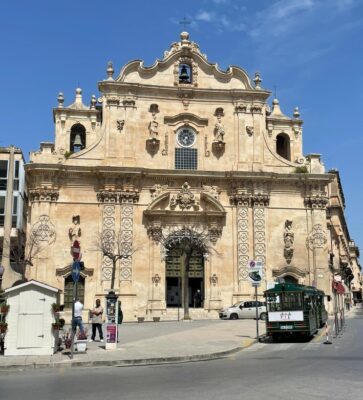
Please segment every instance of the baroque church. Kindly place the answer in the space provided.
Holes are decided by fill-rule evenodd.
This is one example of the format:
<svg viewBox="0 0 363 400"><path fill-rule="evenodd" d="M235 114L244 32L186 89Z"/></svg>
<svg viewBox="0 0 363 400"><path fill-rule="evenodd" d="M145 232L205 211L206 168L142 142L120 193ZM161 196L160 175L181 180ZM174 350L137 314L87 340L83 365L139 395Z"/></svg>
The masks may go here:
<svg viewBox="0 0 363 400"><path fill-rule="evenodd" d="M253 298L254 290L247 276L251 260L261 263L264 271L259 295L277 279L316 286L331 295L333 277L328 263L330 235L327 226L328 185L334 180L334 174L326 173L319 154L303 155L303 124L297 107L289 117L283 113L277 99L268 104L271 92L263 88L260 75L257 71L252 80L242 68L233 66L224 71L210 61L184 31L162 58L149 67L140 61L131 61L116 74L112 62L108 63L105 79L98 83L99 97L92 96L89 106L84 103L81 89L77 88L74 103L67 105L61 92L53 112L55 128L55 143L41 142L39 151L32 152L26 169L29 198L28 233L36 227L42 231L42 240L48 243L47 249L38 255L28 273L30 278L39 280L62 290L61 302L70 313L73 286L71 271L73 261L70 249L75 239L80 243L82 267L78 294L88 310L97 298L103 298L112 285L121 300L125 320L175 318L177 307L182 312L181 292L188 290L192 318L218 318L218 310L238 301ZM182 254L178 246L165 248L163 241L170 233L186 226L204 233L210 250L207 254L193 252L188 271L183 270ZM115 263L100 250L106 236L110 247L119 249L120 257ZM200 295L199 304L192 303L196 293ZM189 280L180 279L187 272Z"/></svg>

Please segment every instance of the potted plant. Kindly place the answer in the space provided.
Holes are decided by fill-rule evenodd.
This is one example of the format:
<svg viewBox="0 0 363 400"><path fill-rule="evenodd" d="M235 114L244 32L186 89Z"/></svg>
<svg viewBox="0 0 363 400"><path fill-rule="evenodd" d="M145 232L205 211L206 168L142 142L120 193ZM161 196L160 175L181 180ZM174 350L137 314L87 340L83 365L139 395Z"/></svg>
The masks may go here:
<svg viewBox="0 0 363 400"><path fill-rule="evenodd" d="M52 327L53 331L57 331L57 330L59 331L62 327L60 323L61 322L54 322L53 324L52 322Z"/></svg>
<svg viewBox="0 0 363 400"><path fill-rule="evenodd" d="M69 332L65 332L63 336L62 335L62 340L66 349L70 349L71 347L72 340L71 339L71 333Z"/></svg>
<svg viewBox="0 0 363 400"><path fill-rule="evenodd" d="M85 352L87 349L87 332L85 331L83 332L79 332L76 337L75 344L75 350L78 352Z"/></svg>
<svg viewBox="0 0 363 400"><path fill-rule="evenodd" d="M4 322L0 322L0 333L6 333L8 325L8 324Z"/></svg>
<svg viewBox="0 0 363 400"><path fill-rule="evenodd" d="M56 304L58 303L54 303L51 305L53 313L58 313L60 310L60 305Z"/></svg>
<svg viewBox="0 0 363 400"><path fill-rule="evenodd" d="M5 314L7 314L9 310L9 305L8 305L4 303L3 302L0 306L0 313Z"/></svg>

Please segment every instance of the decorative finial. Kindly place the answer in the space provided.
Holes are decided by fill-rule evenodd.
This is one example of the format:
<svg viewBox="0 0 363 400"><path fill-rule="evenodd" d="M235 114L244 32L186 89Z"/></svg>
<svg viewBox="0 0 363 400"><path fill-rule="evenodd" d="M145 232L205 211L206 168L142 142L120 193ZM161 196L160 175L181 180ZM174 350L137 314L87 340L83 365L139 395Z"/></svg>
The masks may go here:
<svg viewBox="0 0 363 400"><path fill-rule="evenodd" d="M113 80L113 78L114 70L112 61L109 61L108 64L107 72L108 78L108 80Z"/></svg>
<svg viewBox="0 0 363 400"><path fill-rule="evenodd" d="M178 23L182 25L183 25L184 31L186 30L186 26L191 24L191 22L187 20L185 16L184 16L183 20ZM188 36L187 41L189 37L189 33Z"/></svg>
<svg viewBox="0 0 363 400"><path fill-rule="evenodd" d="M97 99L95 95L92 95L91 100L91 107L89 108L94 109L96 108L97 100Z"/></svg>
<svg viewBox="0 0 363 400"><path fill-rule="evenodd" d="M82 104L82 89L78 87L77 89L76 87L76 91L75 102L78 104Z"/></svg>
<svg viewBox="0 0 363 400"><path fill-rule="evenodd" d="M260 85L262 81L262 80L260 76L260 74L257 70L257 72L255 72L255 78L253 80L255 84L255 88L258 89L262 88L261 87Z"/></svg>
<svg viewBox="0 0 363 400"><path fill-rule="evenodd" d="M58 102L58 108L63 108L64 98L62 91L61 93L60 91L57 98Z"/></svg>
<svg viewBox="0 0 363 400"><path fill-rule="evenodd" d="M293 114L293 115L295 119L299 119L300 118L300 114L299 109L298 107L295 107Z"/></svg>

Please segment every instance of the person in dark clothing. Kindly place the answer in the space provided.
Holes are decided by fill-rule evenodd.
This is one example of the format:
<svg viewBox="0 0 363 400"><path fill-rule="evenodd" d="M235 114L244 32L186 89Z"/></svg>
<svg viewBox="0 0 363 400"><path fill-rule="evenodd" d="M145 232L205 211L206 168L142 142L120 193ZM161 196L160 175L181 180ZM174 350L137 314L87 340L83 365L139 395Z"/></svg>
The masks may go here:
<svg viewBox="0 0 363 400"><path fill-rule="evenodd" d="M121 301L118 301L118 323L119 325L122 324L123 320L123 313L121 307Z"/></svg>
<svg viewBox="0 0 363 400"><path fill-rule="evenodd" d="M118 319L117 321L118 325L121 325L123 321L123 313L121 307L121 301L118 301ZM118 328L117 342L119 342L119 339L120 329Z"/></svg>

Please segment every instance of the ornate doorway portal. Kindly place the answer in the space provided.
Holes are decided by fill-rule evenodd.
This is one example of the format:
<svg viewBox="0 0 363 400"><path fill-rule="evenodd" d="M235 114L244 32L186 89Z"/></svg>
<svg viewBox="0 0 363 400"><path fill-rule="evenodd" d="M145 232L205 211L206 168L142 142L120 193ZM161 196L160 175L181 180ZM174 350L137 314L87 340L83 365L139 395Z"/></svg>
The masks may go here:
<svg viewBox="0 0 363 400"><path fill-rule="evenodd" d="M182 250L177 247L172 248L174 249L168 250L166 258L166 301L167 307L183 307L183 277L185 273L184 257L182 255ZM188 280L188 291L189 307L194 308L198 308L203 307L204 301L204 262L203 255L194 250L189 263Z"/></svg>

